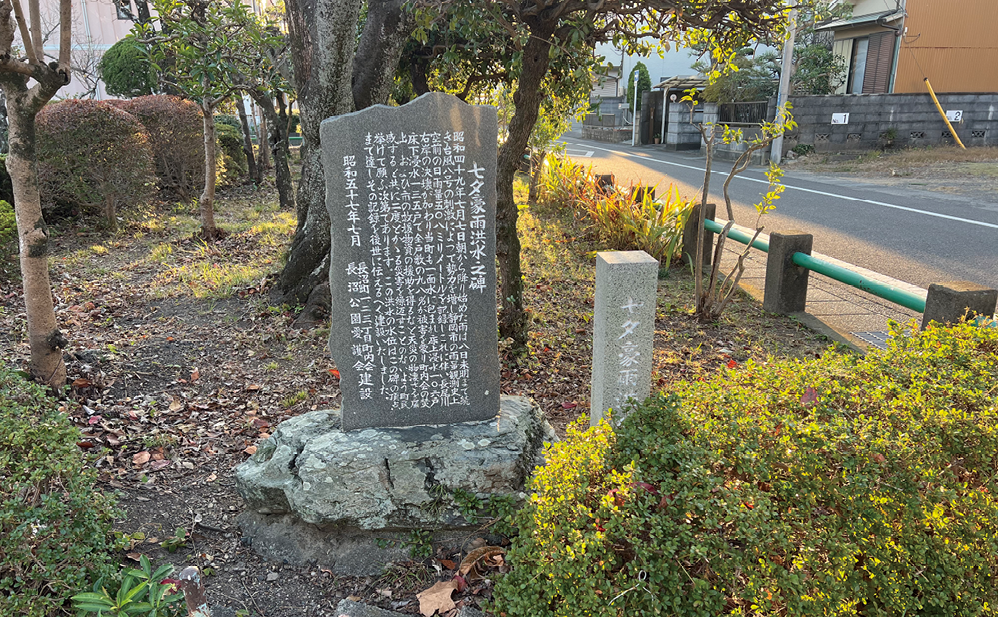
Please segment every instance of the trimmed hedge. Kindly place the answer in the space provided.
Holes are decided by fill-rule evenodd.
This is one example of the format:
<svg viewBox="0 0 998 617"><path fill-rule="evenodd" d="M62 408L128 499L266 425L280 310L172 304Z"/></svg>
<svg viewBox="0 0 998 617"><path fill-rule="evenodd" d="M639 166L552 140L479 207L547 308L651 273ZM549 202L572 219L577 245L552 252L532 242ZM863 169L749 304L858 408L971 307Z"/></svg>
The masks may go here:
<svg viewBox="0 0 998 617"><path fill-rule="evenodd" d="M158 188L177 191L184 198L190 198L204 187L204 141L203 122L200 108L194 102L169 95L149 95L127 100L109 101L137 117L147 131L154 159Z"/></svg>
<svg viewBox="0 0 998 617"><path fill-rule="evenodd" d="M133 37L128 36L115 43L103 53L98 66L99 73L109 94L129 98L145 95L151 95L156 84L156 74L150 62L145 47Z"/></svg>
<svg viewBox="0 0 998 617"><path fill-rule="evenodd" d="M248 164L246 155L243 149L243 134L241 128L225 123L220 122L215 125L219 155L219 178L222 183L232 183L248 173Z"/></svg>
<svg viewBox="0 0 998 617"><path fill-rule="evenodd" d="M39 386L25 381L16 373L0 366L0 615L39 617L61 614L70 595L89 587L89 581L115 573L108 554L113 548L111 529L114 514L114 499L94 487L96 473L86 462L77 444L81 435Z"/></svg>
<svg viewBox="0 0 998 617"><path fill-rule="evenodd" d="M859 357L830 352L819 360L752 362L707 381L684 384L671 395L650 399L627 417L615 433L605 423L588 431L580 424L571 429L567 440L548 449L548 463L533 479L534 494L519 518L520 533L508 555L513 570L496 584L496 614L544 616L622 615L771 615L964 616L995 615L998 602L998 328L962 325L906 335L897 332L888 350Z"/></svg>

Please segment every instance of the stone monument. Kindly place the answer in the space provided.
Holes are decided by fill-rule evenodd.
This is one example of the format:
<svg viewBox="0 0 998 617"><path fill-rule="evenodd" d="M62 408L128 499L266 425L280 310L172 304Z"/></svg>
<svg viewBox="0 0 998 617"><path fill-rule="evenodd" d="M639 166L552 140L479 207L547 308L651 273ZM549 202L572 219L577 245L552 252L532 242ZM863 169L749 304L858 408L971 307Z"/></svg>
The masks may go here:
<svg viewBox="0 0 998 617"><path fill-rule="evenodd" d="M342 574L375 574L387 560L405 558L404 545L375 543L375 539L406 538L414 529L467 535L470 526L453 497L460 491L486 501L495 494L520 496L527 476L542 459L543 441L555 441L554 433L535 403L520 397L500 397L496 313L495 237L497 116L495 108L469 105L450 95L429 93L402 107L377 106L323 121L320 132L331 228L330 290L333 301L329 348L341 374L342 409L314 411L283 422L236 471L236 486L248 506L239 523L260 553L292 562L316 560Z"/></svg>
<svg viewBox="0 0 998 617"><path fill-rule="evenodd" d="M594 334L590 424L596 426L610 408L619 413L629 400L643 401L650 394L653 344L657 294L658 261L643 251L597 252L596 281L594 295ZM618 413L614 418L618 421L623 417Z"/></svg>

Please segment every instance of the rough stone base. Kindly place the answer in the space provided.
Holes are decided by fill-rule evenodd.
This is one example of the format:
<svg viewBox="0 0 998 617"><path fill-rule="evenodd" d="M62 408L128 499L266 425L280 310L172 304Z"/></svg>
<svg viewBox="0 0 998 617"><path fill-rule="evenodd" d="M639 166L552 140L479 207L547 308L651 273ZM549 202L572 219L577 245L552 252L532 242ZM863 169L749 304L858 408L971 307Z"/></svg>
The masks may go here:
<svg viewBox="0 0 998 617"><path fill-rule="evenodd" d="M557 438L538 407L523 397L502 397L499 416L494 420L446 425L341 431L338 410L312 412L281 423L251 458L236 468L236 488L248 504L239 524L259 552L271 558L299 563L317 560L341 573L364 574L379 572L384 563L407 558L412 530L435 531L435 540L443 541L448 532L456 532L455 538L466 536L474 528L460 513L471 494L483 502L495 495L523 497L524 482L537 465L543 464L543 444ZM395 547L377 548L378 540L397 540Z"/></svg>

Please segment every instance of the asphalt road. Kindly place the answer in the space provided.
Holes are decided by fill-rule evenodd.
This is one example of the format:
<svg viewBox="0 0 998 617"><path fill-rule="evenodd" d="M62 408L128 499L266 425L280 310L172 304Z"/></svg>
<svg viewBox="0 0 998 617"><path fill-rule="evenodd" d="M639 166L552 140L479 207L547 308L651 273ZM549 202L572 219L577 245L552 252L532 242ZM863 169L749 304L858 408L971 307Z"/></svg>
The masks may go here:
<svg viewBox="0 0 998 617"><path fill-rule="evenodd" d="M998 195L989 203L943 193L880 186L798 172L787 172L783 180L786 188L774 211L763 216L765 232L797 230L814 234L814 250L922 287L934 282L965 280L998 289ZM614 173L618 185L640 182L658 186L659 195L675 182L684 198L698 194L704 178L704 159L694 154L668 152L654 146L632 148L629 144L610 144L584 140L570 135L564 138L568 155L577 162L592 166L595 173ZM730 189L736 223L752 227L756 216L754 205L766 191L765 167L753 167L733 179ZM718 204L717 218L726 218L721 189L732 163L719 161L711 178L711 201Z"/></svg>

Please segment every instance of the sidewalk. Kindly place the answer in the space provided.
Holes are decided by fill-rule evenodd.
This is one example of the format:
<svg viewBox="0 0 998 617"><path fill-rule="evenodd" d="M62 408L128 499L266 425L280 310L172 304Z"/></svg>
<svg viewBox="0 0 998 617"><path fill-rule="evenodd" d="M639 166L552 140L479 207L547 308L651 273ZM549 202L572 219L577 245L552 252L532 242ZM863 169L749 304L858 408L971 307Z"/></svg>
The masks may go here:
<svg viewBox="0 0 998 617"><path fill-rule="evenodd" d="M904 324L913 319L920 323L921 314L845 284L810 271L805 315L798 315L808 326L834 339L864 350L869 347L885 348L888 335L888 319ZM758 301L763 302L767 254L752 248L745 260L745 271L739 283L741 287ZM817 257L905 289L925 297L927 290L885 276L818 253L812 253ZM730 239L726 241L722 262L722 274L727 275L737 263L737 259L746 246ZM762 234L759 238L768 242L768 235ZM751 235L752 231L742 228Z"/></svg>

